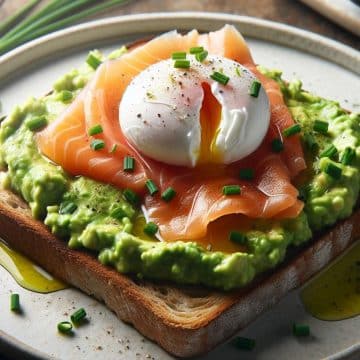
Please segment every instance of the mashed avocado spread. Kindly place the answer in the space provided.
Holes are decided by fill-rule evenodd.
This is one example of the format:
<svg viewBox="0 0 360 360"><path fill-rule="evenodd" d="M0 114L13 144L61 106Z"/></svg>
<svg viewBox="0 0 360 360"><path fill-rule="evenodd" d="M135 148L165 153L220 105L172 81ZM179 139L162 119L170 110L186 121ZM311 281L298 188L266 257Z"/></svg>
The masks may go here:
<svg viewBox="0 0 360 360"><path fill-rule="evenodd" d="M239 246L239 252L229 253L208 250L193 242L180 241L172 243L161 242L143 233L144 219L140 211L125 200L121 190L83 177L72 177L40 154L34 140L34 123L39 123L39 118L46 123L53 121L85 85L95 71L87 64L79 69L73 70L57 81L51 94L39 99L30 98L23 106L16 107L2 123L0 130L0 166L5 172L3 186L22 196L29 205L34 218L43 220L53 233L67 241L71 248L85 248L91 250L103 264L112 266L122 273L133 273L140 277L155 279L164 279L187 284L202 284L227 290L248 284L257 274L274 267L284 259L288 247L297 246L309 240L315 232L321 230L350 215L357 201L360 182L360 115L346 113L336 102L320 98L302 90L301 81L284 82L279 71L260 70L279 82L287 104L296 122L301 125L303 143L309 168L295 181L305 205L304 210L297 218L288 220L257 220L252 223L251 229L246 231L246 253ZM121 56L121 49L109 57ZM94 53L97 57L102 58L101 53Z"/></svg>

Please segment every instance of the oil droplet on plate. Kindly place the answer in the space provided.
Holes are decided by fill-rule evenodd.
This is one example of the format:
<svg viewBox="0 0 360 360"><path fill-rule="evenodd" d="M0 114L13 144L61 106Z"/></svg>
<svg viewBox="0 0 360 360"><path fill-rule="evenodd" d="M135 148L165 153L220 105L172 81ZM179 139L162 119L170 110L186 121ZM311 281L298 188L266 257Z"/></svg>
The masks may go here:
<svg viewBox="0 0 360 360"><path fill-rule="evenodd" d="M302 290L300 296L303 303L307 311L316 318L323 320L340 320L349 318L360 314L360 242L358 242L338 260L323 271L305 286Z"/></svg>
<svg viewBox="0 0 360 360"><path fill-rule="evenodd" d="M11 249L0 240L0 265L4 267L13 277L19 285L29 290L41 293L47 293L56 291L67 288L67 285L56 279L22 255Z"/></svg>

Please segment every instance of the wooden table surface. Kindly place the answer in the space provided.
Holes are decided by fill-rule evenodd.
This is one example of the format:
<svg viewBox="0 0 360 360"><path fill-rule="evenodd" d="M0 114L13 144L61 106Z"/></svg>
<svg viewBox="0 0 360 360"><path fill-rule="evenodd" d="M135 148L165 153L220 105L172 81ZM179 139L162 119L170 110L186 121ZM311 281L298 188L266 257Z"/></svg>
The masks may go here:
<svg viewBox="0 0 360 360"><path fill-rule="evenodd" d="M235 14L252 16L284 23L288 24L320 34L336 40L360 50L360 41L358 37L331 22L306 6L297 0L190 0L132 0L128 4L106 12L96 16L95 18L118 15L138 13L143 13L167 11L200 11L223 12ZM12 14L24 4L27 0L0 0L0 22L9 15ZM46 3L46 0L41 3Z"/></svg>

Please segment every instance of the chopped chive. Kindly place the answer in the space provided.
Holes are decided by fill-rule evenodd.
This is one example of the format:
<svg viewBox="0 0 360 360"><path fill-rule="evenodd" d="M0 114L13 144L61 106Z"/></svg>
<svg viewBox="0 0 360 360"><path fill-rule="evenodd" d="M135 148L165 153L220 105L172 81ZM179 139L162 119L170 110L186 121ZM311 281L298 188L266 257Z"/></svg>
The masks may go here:
<svg viewBox="0 0 360 360"><path fill-rule="evenodd" d="M301 126L299 124L295 124L283 130L283 134L285 137L289 137L301 132Z"/></svg>
<svg viewBox="0 0 360 360"><path fill-rule="evenodd" d="M250 96L254 97L258 97L261 86L261 84L260 82L255 80L256 81L253 81L250 87L249 92Z"/></svg>
<svg viewBox="0 0 360 360"><path fill-rule="evenodd" d="M175 60L179 60L186 59L186 52L174 52L172 55L172 59Z"/></svg>
<svg viewBox="0 0 360 360"><path fill-rule="evenodd" d="M130 172L134 171L135 165L135 159L133 157L127 156L125 156L123 162L123 170L129 172Z"/></svg>
<svg viewBox="0 0 360 360"><path fill-rule="evenodd" d="M73 324L78 324L85 319L86 315L87 315L85 309L83 308L81 308L79 309L73 313L70 317Z"/></svg>
<svg viewBox="0 0 360 360"><path fill-rule="evenodd" d="M176 194L176 191L171 187L169 187L162 193L161 197L164 201L168 202L172 200Z"/></svg>
<svg viewBox="0 0 360 360"><path fill-rule="evenodd" d="M241 77L241 69L238 67L236 67L235 70L237 76Z"/></svg>
<svg viewBox="0 0 360 360"><path fill-rule="evenodd" d="M103 129L101 125L100 124L96 124L98 125L95 125L89 129L89 135L92 136L99 134L103 132Z"/></svg>
<svg viewBox="0 0 360 360"><path fill-rule="evenodd" d="M156 185L153 180L149 179L145 182L146 186L151 196L155 195L159 191L157 186Z"/></svg>
<svg viewBox="0 0 360 360"><path fill-rule="evenodd" d="M346 147L340 161L343 165L351 165L352 161L355 159L356 155L356 153L354 149L350 147Z"/></svg>
<svg viewBox="0 0 360 360"><path fill-rule="evenodd" d="M310 334L310 329L309 325L301 324L294 323L293 326L293 334L296 336L309 336Z"/></svg>
<svg viewBox="0 0 360 360"><path fill-rule="evenodd" d="M120 207L116 207L110 212L110 216L115 219L120 220L124 218L125 217L127 217L127 213Z"/></svg>
<svg viewBox="0 0 360 360"><path fill-rule="evenodd" d="M226 195L237 195L241 194L241 189L239 185L225 185L227 186L223 186L222 191L223 194Z"/></svg>
<svg viewBox="0 0 360 360"><path fill-rule="evenodd" d="M125 199L131 203L131 204L136 205L139 203L140 199L138 195L133 190L129 189L124 189L123 191L123 195Z"/></svg>
<svg viewBox="0 0 360 360"><path fill-rule="evenodd" d="M243 350L252 350L255 346L256 343L254 339L247 338L243 337L234 337L236 338L232 339L231 344L237 348Z"/></svg>
<svg viewBox="0 0 360 360"><path fill-rule="evenodd" d="M231 231L229 237L230 241L234 242L234 243L242 245L246 244L247 240L247 236L242 233L237 231Z"/></svg>
<svg viewBox="0 0 360 360"><path fill-rule="evenodd" d="M332 144L325 149L325 150L320 153L320 158L326 157L331 158L333 158L338 152L337 148Z"/></svg>
<svg viewBox="0 0 360 360"><path fill-rule="evenodd" d="M47 120L45 116L41 116L37 117L34 117L26 120L26 123L25 123L28 129L32 131L37 131L41 129L47 125Z"/></svg>
<svg viewBox="0 0 360 360"><path fill-rule="evenodd" d="M254 169L250 168L242 168L244 169L240 169L239 175L240 179L245 180L252 180L254 178L255 174L255 173Z"/></svg>
<svg viewBox="0 0 360 360"><path fill-rule="evenodd" d="M58 331L64 334L68 334L72 332L73 327L71 323L67 321L63 321L63 322L58 323L57 327Z"/></svg>
<svg viewBox="0 0 360 360"><path fill-rule="evenodd" d="M75 211L78 207L75 203L71 202L64 202L66 203L61 203L59 210L59 214L63 215L64 214L71 214L75 212Z"/></svg>
<svg viewBox="0 0 360 360"><path fill-rule="evenodd" d="M105 143L104 141L99 139L96 139L92 141L90 145L91 149L95 150L95 151L103 149L105 147Z"/></svg>
<svg viewBox="0 0 360 360"><path fill-rule="evenodd" d="M144 233L150 236L154 236L158 230L158 225L153 222L148 222L144 227L143 232L144 230Z"/></svg>
<svg viewBox="0 0 360 360"><path fill-rule="evenodd" d="M303 135L303 139L306 146L311 152L315 152L317 150L318 146L318 145L313 135L309 133L307 133Z"/></svg>
<svg viewBox="0 0 360 360"><path fill-rule="evenodd" d="M109 152L110 153L114 153L116 150L118 145L117 144L113 144Z"/></svg>
<svg viewBox="0 0 360 360"><path fill-rule="evenodd" d="M61 90L60 97L60 101L65 102L67 102L73 99L73 93L71 91L67 90L63 90L62 92Z"/></svg>
<svg viewBox="0 0 360 360"><path fill-rule="evenodd" d="M338 166L332 163L328 163L325 165L324 172L326 173L332 177L332 178L336 179L340 179L342 174L342 169Z"/></svg>
<svg viewBox="0 0 360 360"><path fill-rule="evenodd" d="M190 62L189 60L179 59L180 60L175 60L174 65L175 68L190 68Z"/></svg>
<svg viewBox="0 0 360 360"><path fill-rule="evenodd" d="M215 71L214 73L210 75L211 78L216 81L223 85L226 85L230 79L229 77L222 73L218 72Z"/></svg>
<svg viewBox="0 0 360 360"><path fill-rule="evenodd" d="M319 133L326 135L328 132L328 128L329 124L326 122L318 120L315 120L313 127L313 130Z"/></svg>
<svg viewBox="0 0 360 360"><path fill-rule="evenodd" d="M195 54L195 57L197 61L202 62L205 60L208 55L208 51L204 50L204 51Z"/></svg>
<svg viewBox="0 0 360 360"><path fill-rule="evenodd" d="M16 312L20 312L20 303L19 294L15 293L12 293L10 297L10 310Z"/></svg>
<svg viewBox="0 0 360 360"><path fill-rule="evenodd" d="M92 52L90 52L86 60L87 64L95 70L101 65L102 61Z"/></svg>
<svg viewBox="0 0 360 360"><path fill-rule="evenodd" d="M284 150L284 145L281 139L279 138L274 138L271 143L271 147L273 152L278 153Z"/></svg>
<svg viewBox="0 0 360 360"><path fill-rule="evenodd" d="M204 49L201 45L201 47L194 47L190 48L189 52L191 53L189 54L195 54L200 53L204 51Z"/></svg>

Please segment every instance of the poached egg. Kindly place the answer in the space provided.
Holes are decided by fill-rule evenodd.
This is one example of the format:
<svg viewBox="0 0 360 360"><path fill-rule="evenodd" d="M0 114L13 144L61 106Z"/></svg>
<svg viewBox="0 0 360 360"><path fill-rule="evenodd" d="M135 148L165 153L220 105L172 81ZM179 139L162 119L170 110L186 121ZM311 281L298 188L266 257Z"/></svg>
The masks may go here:
<svg viewBox="0 0 360 360"><path fill-rule="evenodd" d="M186 55L190 63L190 68L175 68L173 59L164 60L150 66L134 78L126 89L119 106L119 120L122 131L127 140L138 150L145 155L161 162L173 165L192 167L206 163L227 164L240 160L253 152L259 147L267 132L270 120L270 104L266 93L261 86L257 97L250 96L250 88L257 79L248 69L236 62L220 56L210 55L201 63L192 55ZM212 78L213 72L218 72L230 78L225 85Z"/></svg>

